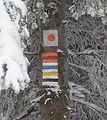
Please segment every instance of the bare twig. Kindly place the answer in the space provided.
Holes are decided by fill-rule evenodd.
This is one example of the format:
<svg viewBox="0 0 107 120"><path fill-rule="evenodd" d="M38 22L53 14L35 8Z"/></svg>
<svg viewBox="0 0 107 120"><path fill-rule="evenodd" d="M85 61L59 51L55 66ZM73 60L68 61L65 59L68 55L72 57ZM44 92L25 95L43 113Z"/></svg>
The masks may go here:
<svg viewBox="0 0 107 120"><path fill-rule="evenodd" d="M104 109L92 103L87 102L83 100L77 99L72 97L71 100L77 102L78 102L87 106L96 110L100 112L104 112L102 113L107 114L107 110Z"/></svg>
<svg viewBox="0 0 107 120"><path fill-rule="evenodd" d="M40 53L36 52L24 52L25 55L38 55Z"/></svg>
<svg viewBox="0 0 107 120"><path fill-rule="evenodd" d="M27 107L26 107L25 111L24 111L15 118L12 120L19 120L24 117L28 115L29 114L29 110L30 112L31 110L35 105L45 94L43 94L43 95L39 97L32 101L31 100L31 105Z"/></svg>
<svg viewBox="0 0 107 120"><path fill-rule="evenodd" d="M81 69L88 72L88 67L84 67L79 65L77 65L73 63L68 62L68 64L79 69Z"/></svg>
<svg viewBox="0 0 107 120"><path fill-rule="evenodd" d="M68 50L68 53L73 56L82 55L88 55L96 57L94 56L96 56L101 59L100 55L97 53L99 51L91 50L86 50L82 52L73 52L70 50Z"/></svg>
<svg viewBox="0 0 107 120"><path fill-rule="evenodd" d="M33 105L27 107L25 111L24 111L15 118L12 120L19 120L28 115L29 111L35 106L35 103L31 104Z"/></svg>

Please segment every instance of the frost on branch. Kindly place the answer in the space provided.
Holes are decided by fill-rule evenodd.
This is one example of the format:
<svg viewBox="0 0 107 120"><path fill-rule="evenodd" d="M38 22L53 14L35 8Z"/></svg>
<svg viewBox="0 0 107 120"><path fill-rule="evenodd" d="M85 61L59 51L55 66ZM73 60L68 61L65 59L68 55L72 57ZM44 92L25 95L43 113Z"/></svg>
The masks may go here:
<svg viewBox="0 0 107 120"><path fill-rule="evenodd" d="M71 12L72 14L72 15L76 20L83 15L87 13L88 14L92 16L93 17L97 16L101 18L101 19L104 24L107 23L107 1L105 0L73 0L73 3L71 7L69 7L70 14Z"/></svg>
<svg viewBox="0 0 107 120"><path fill-rule="evenodd" d="M24 89L29 82L30 80L27 71L28 61L26 57L24 56L23 52L22 39L26 37L24 36L28 36L28 33L25 22L25 15L26 11L24 3L20 0L0 0L0 90L5 89L9 89L7 88L11 87L16 91L14 92L19 92L19 91Z"/></svg>

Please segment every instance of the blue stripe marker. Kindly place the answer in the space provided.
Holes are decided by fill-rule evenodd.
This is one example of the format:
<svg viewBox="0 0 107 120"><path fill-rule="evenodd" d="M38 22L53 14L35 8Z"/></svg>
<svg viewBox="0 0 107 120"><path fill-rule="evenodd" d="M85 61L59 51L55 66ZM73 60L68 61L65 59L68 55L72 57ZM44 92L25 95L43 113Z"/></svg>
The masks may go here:
<svg viewBox="0 0 107 120"><path fill-rule="evenodd" d="M43 69L58 69L58 66L43 66Z"/></svg>

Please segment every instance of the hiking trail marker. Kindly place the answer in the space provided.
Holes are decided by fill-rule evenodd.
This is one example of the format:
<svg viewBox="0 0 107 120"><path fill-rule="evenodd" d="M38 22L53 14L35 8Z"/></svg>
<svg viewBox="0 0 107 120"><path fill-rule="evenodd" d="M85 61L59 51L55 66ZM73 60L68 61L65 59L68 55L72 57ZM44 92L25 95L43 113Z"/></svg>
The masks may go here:
<svg viewBox="0 0 107 120"><path fill-rule="evenodd" d="M43 33L43 45L46 47L52 47L55 46L53 47L58 46L58 30L44 30Z"/></svg>
<svg viewBox="0 0 107 120"><path fill-rule="evenodd" d="M43 51L41 55L42 61L42 85L45 86L59 86L58 83L58 55L57 51L55 47L58 47L58 30L43 30L43 47L45 47L44 53Z"/></svg>

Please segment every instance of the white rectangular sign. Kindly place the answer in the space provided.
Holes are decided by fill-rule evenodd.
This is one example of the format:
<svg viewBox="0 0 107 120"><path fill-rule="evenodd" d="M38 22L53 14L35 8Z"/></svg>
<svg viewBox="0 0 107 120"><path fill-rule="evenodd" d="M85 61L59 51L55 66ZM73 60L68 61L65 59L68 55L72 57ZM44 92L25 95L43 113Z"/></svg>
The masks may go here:
<svg viewBox="0 0 107 120"><path fill-rule="evenodd" d="M43 33L43 42L44 46L49 47L54 46L58 46L58 30L44 30Z"/></svg>

